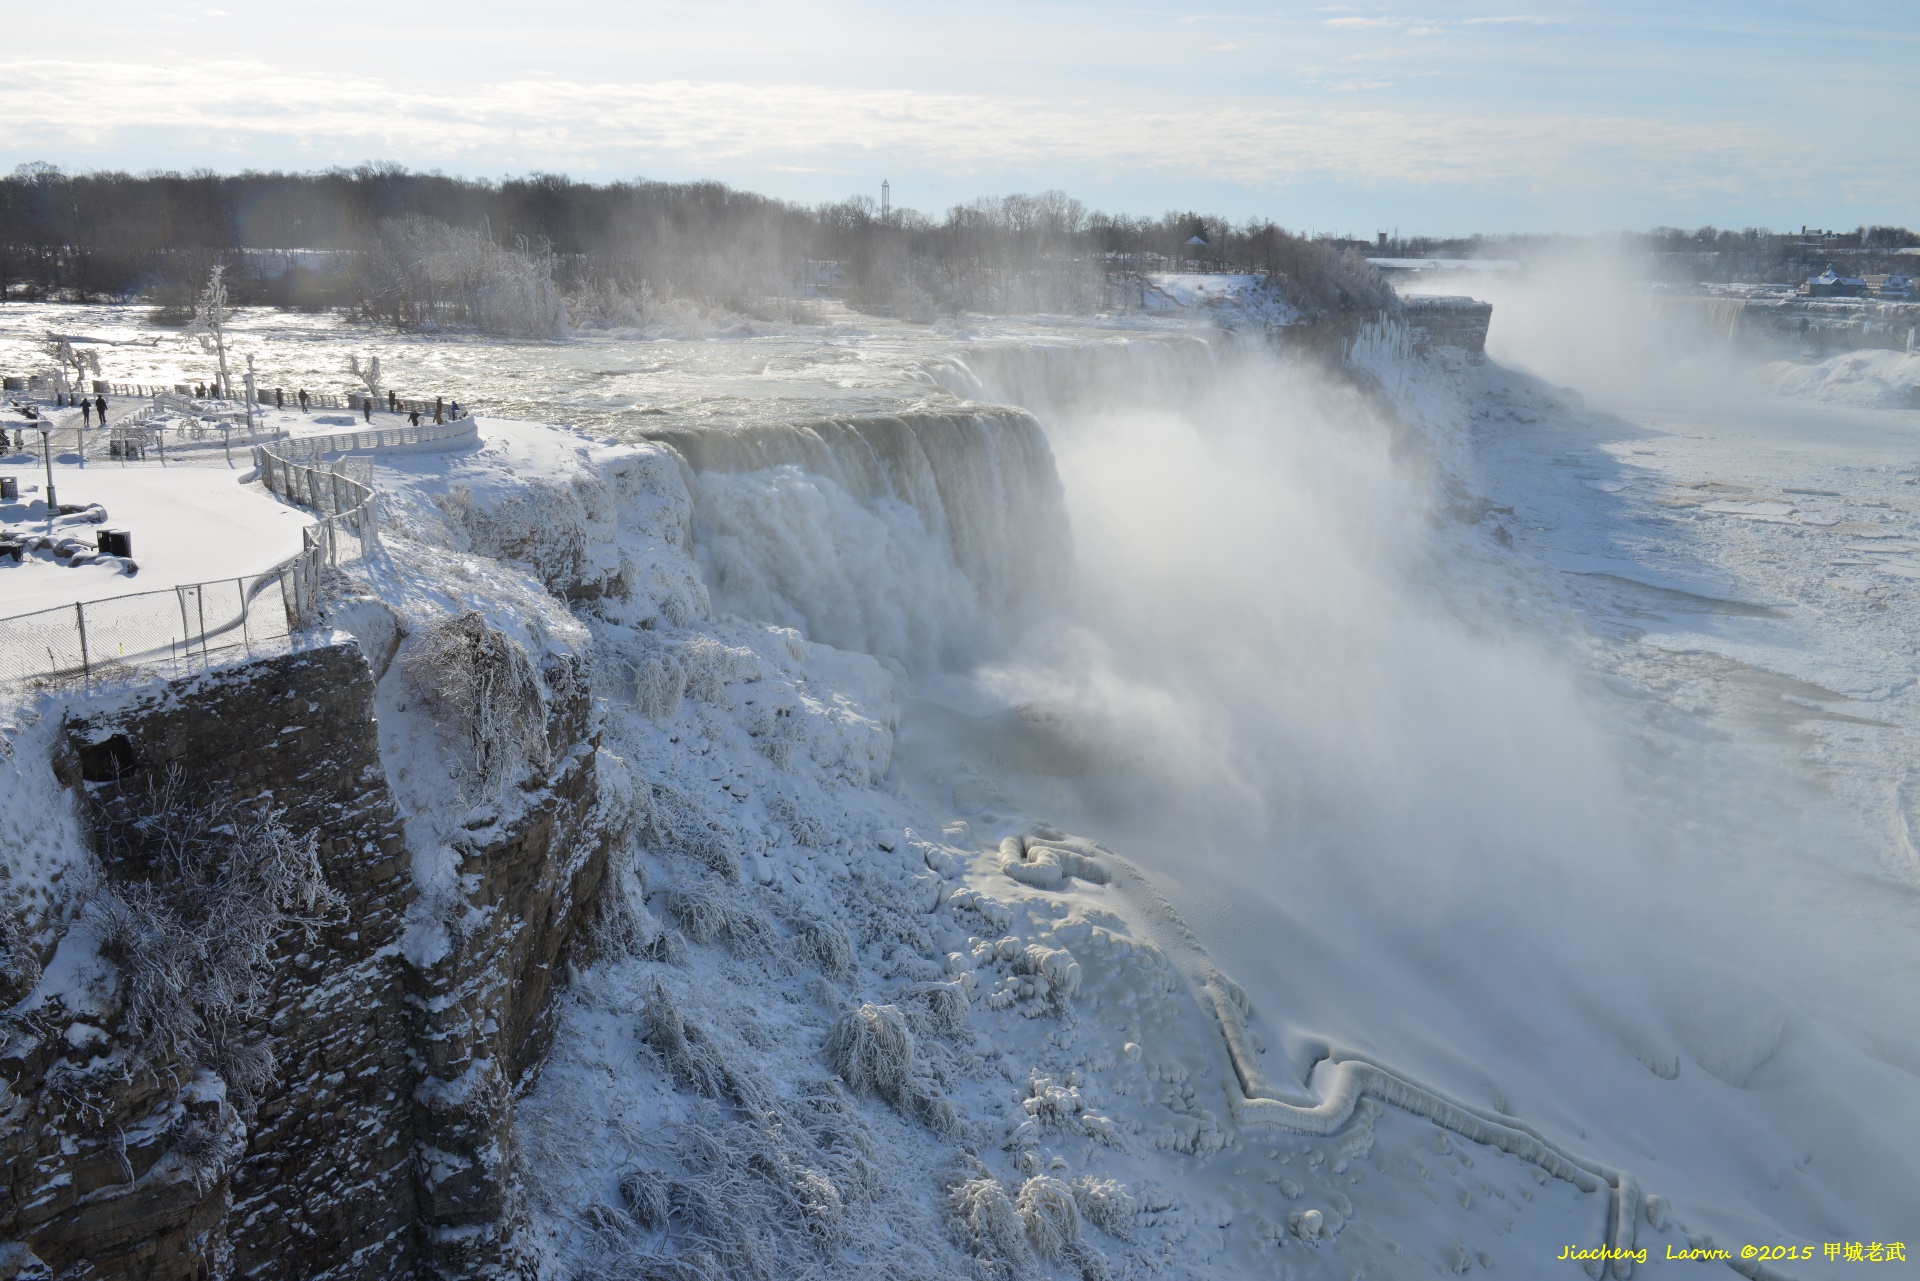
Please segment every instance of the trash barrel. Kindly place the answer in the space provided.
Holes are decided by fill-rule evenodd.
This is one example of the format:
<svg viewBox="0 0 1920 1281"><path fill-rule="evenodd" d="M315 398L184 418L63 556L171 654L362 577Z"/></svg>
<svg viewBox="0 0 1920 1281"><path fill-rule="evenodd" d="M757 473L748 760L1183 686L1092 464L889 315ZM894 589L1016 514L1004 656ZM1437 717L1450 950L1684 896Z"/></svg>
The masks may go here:
<svg viewBox="0 0 1920 1281"><path fill-rule="evenodd" d="M18 481L16 476L2 476L0 480L0 500L11 501L19 500Z"/></svg>
<svg viewBox="0 0 1920 1281"><path fill-rule="evenodd" d="M25 391L27 387L27 381L25 377L5 376L3 382L4 391Z"/></svg>
<svg viewBox="0 0 1920 1281"><path fill-rule="evenodd" d="M96 549L104 554L122 557L131 557L131 532L123 529L102 528L96 532Z"/></svg>

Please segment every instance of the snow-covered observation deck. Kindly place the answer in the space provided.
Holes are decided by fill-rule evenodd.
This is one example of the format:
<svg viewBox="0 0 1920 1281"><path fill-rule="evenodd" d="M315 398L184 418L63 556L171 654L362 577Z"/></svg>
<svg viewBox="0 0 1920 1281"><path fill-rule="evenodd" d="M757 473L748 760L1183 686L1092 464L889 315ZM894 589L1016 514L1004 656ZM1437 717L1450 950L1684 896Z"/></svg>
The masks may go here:
<svg viewBox="0 0 1920 1281"><path fill-rule="evenodd" d="M259 410L249 431L242 415L210 419L208 404L159 397L104 429L9 421L0 466L13 494L0 509L0 682L93 674L113 664L205 664L217 650L250 653L261 644L283 643L313 615L321 573L374 548L377 525L369 454L461 447L478 439L474 420L337 430L356 421L344 414Z"/></svg>

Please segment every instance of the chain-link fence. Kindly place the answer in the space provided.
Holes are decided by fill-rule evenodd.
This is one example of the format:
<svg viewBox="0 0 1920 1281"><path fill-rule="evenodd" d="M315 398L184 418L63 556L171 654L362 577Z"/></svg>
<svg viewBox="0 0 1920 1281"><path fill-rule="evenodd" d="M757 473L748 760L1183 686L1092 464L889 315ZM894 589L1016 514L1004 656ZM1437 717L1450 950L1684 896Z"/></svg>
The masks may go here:
<svg viewBox="0 0 1920 1281"><path fill-rule="evenodd" d="M378 536L376 496L372 487L372 458L350 457L315 466L288 461L266 446L255 446L254 459L264 483L277 494L318 514L316 523L303 529L302 552L261 575L187 585L53 608L0 620L0 684L94 678L123 667L192 670L278 642L317 619L324 573L344 561L373 553Z"/></svg>
<svg viewBox="0 0 1920 1281"><path fill-rule="evenodd" d="M201 669L215 661L282 645L316 605L320 549L311 545L293 560L257 576L188 585L63 606L0 620L0 684L97 678L124 667L157 668L178 674Z"/></svg>

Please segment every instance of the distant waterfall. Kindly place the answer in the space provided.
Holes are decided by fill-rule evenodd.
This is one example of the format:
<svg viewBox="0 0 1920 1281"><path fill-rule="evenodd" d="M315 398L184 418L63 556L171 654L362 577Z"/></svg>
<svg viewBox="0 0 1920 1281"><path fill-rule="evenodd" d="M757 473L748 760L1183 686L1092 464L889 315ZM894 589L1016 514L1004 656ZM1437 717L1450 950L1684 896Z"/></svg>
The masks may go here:
<svg viewBox="0 0 1920 1281"><path fill-rule="evenodd" d="M923 406L901 413L729 428L677 428L648 433L681 458L693 498L695 549L718 605L731 612L799 628L815 641L888 655L920 670L965 665L991 652L1018 624L1057 595L1065 581L1070 542L1053 455L1034 417L1017 409Z"/></svg>
<svg viewBox="0 0 1920 1281"><path fill-rule="evenodd" d="M1214 378L1221 347L1247 341L1244 337L1220 334L1211 341L1193 336L1150 336L1083 342L1023 342L973 346L953 356L928 363L921 369L926 380L966 399L1018 405L1051 421L1051 414L1069 407L1080 410L1131 405L1161 397L1182 399Z"/></svg>

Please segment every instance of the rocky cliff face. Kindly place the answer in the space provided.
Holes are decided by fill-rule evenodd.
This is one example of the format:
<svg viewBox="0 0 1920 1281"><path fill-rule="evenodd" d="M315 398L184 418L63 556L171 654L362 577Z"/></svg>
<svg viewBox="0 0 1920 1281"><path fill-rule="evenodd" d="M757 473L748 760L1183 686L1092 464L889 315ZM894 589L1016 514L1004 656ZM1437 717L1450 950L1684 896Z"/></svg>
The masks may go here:
<svg viewBox="0 0 1920 1281"><path fill-rule="evenodd" d="M593 820L595 755L584 688L550 708L551 770L518 781L519 805L473 824L457 844L468 927L428 963L409 962L401 942L414 892L405 825L380 754L373 671L362 647L337 632L330 643L77 706L65 721L57 769L79 799L104 882L137 881L145 870L106 838L116 815L163 780L181 792L276 808L290 832L315 835L324 878L344 902L316 931L284 930L264 963L263 1025L276 1062L268 1082L243 1099L216 1073L138 1057L110 980L87 997L56 994L8 1019L1 1065L6 1185L0 1192L0 1274L149 1278L233 1275L290 1278L479 1275L511 1266L514 1211L506 1164L513 1092L541 1060L547 991L606 860ZM87 968L84 914L43 965Z"/></svg>

